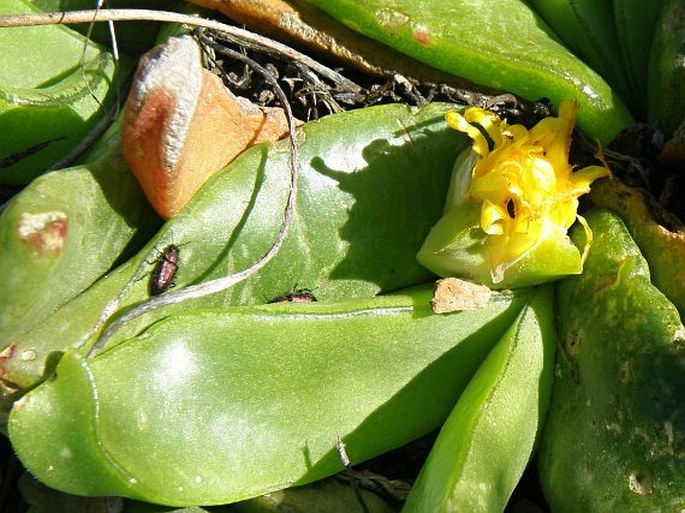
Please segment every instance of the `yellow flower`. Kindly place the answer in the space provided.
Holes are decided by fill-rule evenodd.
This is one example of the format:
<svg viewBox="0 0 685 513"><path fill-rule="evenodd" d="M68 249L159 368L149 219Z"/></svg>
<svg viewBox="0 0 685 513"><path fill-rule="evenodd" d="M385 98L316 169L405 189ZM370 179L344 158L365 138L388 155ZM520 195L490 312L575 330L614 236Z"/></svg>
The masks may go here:
<svg viewBox="0 0 685 513"><path fill-rule="evenodd" d="M462 114L455 112L448 113L445 118L450 126L468 135L472 141L471 153L459 159L454 177L447 209L467 204L480 205L479 224L484 236L481 242L484 260L489 270L492 284L502 284L508 270L527 257L541 245L553 239L571 245L566 233L577 218L586 228L588 245L592 235L584 220L577 214L578 197L589 192L592 181L610 174L606 165L594 165L575 171L568 161L571 138L578 106L573 101L563 101L559 107L559 117L547 117L530 130L520 125L511 125L494 114L479 108L469 108ZM434 255L455 254L453 240L440 250L433 251ZM468 276L475 273L467 270L464 274ZM579 260L581 269L585 254Z"/></svg>

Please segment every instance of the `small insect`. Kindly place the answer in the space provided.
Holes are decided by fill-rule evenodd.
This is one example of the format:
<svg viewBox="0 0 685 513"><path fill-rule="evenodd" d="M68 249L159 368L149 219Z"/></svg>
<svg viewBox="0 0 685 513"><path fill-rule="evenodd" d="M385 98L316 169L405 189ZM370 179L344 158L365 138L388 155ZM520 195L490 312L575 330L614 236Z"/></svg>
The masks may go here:
<svg viewBox="0 0 685 513"><path fill-rule="evenodd" d="M272 299L269 303L282 303L289 302L300 303L317 302L316 298L313 294L311 289L301 288Z"/></svg>
<svg viewBox="0 0 685 513"><path fill-rule="evenodd" d="M149 292L151 296L156 296L164 292L169 288L175 286L174 279L178 270L179 262L179 254L180 250L178 246L174 244L169 244L156 260L156 265L152 273L149 285Z"/></svg>

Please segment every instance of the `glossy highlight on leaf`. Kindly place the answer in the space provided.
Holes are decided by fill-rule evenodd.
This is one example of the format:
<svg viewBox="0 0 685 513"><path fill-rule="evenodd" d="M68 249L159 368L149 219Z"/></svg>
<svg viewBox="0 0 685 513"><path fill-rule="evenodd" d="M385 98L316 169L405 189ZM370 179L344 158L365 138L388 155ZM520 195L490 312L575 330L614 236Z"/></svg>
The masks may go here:
<svg viewBox="0 0 685 513"><path fill-rule="evenodd" d="M222 293L163 309L127 325L112 342L133 336L156 320L174 312L207 306L263 303L291 291L294 287L316 289L317 298L324 301L348 296L367 296L424 282L432 276L414 257L431 226L439 218L454 159L467 144L466 138L447 127L443 115L455 105L434 103L420 110L398 105L387 105L329 116L299 129L301 165L294 222L280 253L256 276ZM263 255L273 242L281 223L289 174L289 141L260 145L245 152L224 171L212 179L180 214L167 224L135 257L120 266L30 331L15 339L15 356L4 361L5 379L22 386L31 386L43 377L47 355L77 346L86 352L102 327L103 318L149 298L149 280L159 253L172 244L180 247L181 255L175 278L176 289L244 269ZM27 349L36 355L29 361L18 357Z"/></svg>
<svg viewBox="0 0 685 513"><path fill-rule="evenodd" d="M412 488L402 513L449 512L457 511L490 513L504 510L532 455L543 427L551 394L556 342L553 323L553 287L548 285L537 289L517 319L493 348L459 398L456 405L443 425L419 476Z"/></svg>
<svg viewBox="0 0 685 513"><path fill-rule="evenodd" d="M217 504L232 502L296 484L304 484L338 472L342 468L334 442L339 436L345 442L350 459L359 462L406 443L441 425L456 398L494 343L501 337L530 298L529 288L510 294L494 294L487 306L477 311L435 316L429 308L430 286L389 296L327 303L285 303L198 310L167 317L140 335L88 360L68 349L51 378L15 403L8 427L13 446L25 465L46 484L69 493L88 495L119 495L172 505Z"/></svg>
<svg viewBox="0 0 685 513"><path fill-rule="evenodd" d="M564 99L575 99L580 105L578 125L585 132L607 144L625 126L633 121L626 107L603 79L559 42L558 37L525 2L518 0L483 0L475 3L471 0L434 1L398 0L389 3L383 0L307 0L351 28L432 66L486 87L513 93L532 101L545 97L557 105Z"/></svg>

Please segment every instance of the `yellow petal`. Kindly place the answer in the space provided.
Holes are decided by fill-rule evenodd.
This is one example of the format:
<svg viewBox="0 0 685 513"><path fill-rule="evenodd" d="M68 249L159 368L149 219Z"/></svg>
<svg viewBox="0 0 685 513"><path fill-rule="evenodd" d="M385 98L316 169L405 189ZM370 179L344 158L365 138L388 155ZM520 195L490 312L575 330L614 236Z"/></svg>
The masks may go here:
<svg viewBox="0 0 685 513"><path fill-rule="evenodd" d="M572 173L570 177L571 185L574 191L576 190L581 191L578 195L579 195L589 192L590 185L596 180L603 177L610 176L610 171L607 167L596 165L588 166Z"/></svg>
<svg viewBox="0 0 685 513"><path fill-rule="evenodd" d="M524 126L520 125L513 125L508 128L507 132L516 143L524 143L528 141L529 137L529 132Z"/></svg>
<svg viewBox="0 0 685 513"><path fill-rule="evenodd" d="M491 235L499 235L504 233L502 222L508 217L507 212L503 210L497 205L487 200L483 202L481 214L481 226L485 232Z"/></svg>
<svg viewBox="0 0 685 513"><path fill-rule="evenodd" d="M529 131L521 125L508 125L506 121L483 109L469 108L463 114L451 113L445 117L450 126L467 134L472 139L476 162L468 177L471 181L467 189L462 183L461 190L465 190L465 201L480 205L480 226L485 234L484 245L494 284L504 280L504 273L551 236L555 242L544 247L563 247L564 255L569 259L567 231L576 220L585 221L577 215L578 197L588 192L593 181L610 173L606 164L586 167L575 172L568 161L572 134L578 107L574 101L562 101L559 107L559 116L544 118Z"/></svg>
<svg viewBox="0 0 685 513"><path fill-rule="evenodd" d="M571 101L566 100L561 102L559 109L559 117L548 117L538 123L531 131L531 141L536 144L542 146L545 150L546 157L558 172L568 174L571 169L568 163L568 159L572 135L576 114L578 107L576 103Z"/></svg>
<svg viewBox="0 0 685 513"><path fill-rule="evenodd" d="M481 126L486 132L496 146L502 144L503 140L503 133L508 127L507 123L494 114L481 108L470 108L465 111L465 120L472 124L474 123Z"/></svg>
<svg viewBox="0 0 685 513"><path fill-rule="evenodd" d="M486 156L489 152L488 142L482 133L476 126L472 125L458 112L448 112L445 116L446 121L451 128L465 133L473 140L473 148L476 153L482 157Z"/></svg>

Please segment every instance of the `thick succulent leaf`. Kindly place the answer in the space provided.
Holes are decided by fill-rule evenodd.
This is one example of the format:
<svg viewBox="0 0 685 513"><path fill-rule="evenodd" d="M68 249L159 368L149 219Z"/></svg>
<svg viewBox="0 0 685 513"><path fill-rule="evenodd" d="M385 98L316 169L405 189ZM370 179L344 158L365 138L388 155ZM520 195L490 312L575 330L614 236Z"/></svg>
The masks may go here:
<svg viewBox="0 0 685 513"><path fill-rule="evenodd" d="M294 220L286 241L277 255L260 273L226 292L163 309L124 328L119 339L129 336L170 312L210 305L264 303L297 287L313 289L320 300L352 296L368 296L426 281L432 275L414 260L416 254L431 227L440 215L455 158L467 144L466 138L447 127L443 113L454 106L437 103L417 111L398 105L382 106L330 116L304 126L299 133L300 149L300 180ZM177 288L226 275L245 268L262 256L273 242L281 224L290 174L288 140L249 149L201 190L191 203L161 230L140 253L60 309L33 330L13 339L12 351L3 359L4 378L21 386L32 386L43 374L48 354L88 342L102 316L148 299L150 275L161 252L172 243L180 248L179 265L175 281Z"/></svg>
<svg viewBox="0 0 685 513"><path fill-rule="evenodd" d="M437 83L447 83L455 87L469 87L466 82L409 57L367 37L360 37L359 33L346 27L314 6L298 0L189 0L200 6L217 10L238 24L244 25L247 29L273 37L282 42L290 43L297 47L309 47L309 53L326 55L328 59L334 58L349 67L356 68L376 76L390 76L396 73L424 82Z"/></svg>
<svg viewBox="0 0 685 513"><path fill-rule="evenodd" d="M616 511L629 512L666 511L685 503L685 476L682 463L685 456L685 409L682 402L685 385L685 331L676 309L650 281L648 265L620 218L610 211L595 209L585 216L595 235L583 273L559 281L557 287L559 355L550 408L540 446L538 467L543 492L554 512ZM579 243L584 237L583 229L575 229L571 235Z"/></svg>
<svg viewBox="0 0 685 513"><path fill-rule="evenodd" d="M681 319L685 319L685 225L678 219L664 211L647 190L626 186L618 180L600 180L593 188L591 195L594 204L612 210L618 214L630 232L632 238L649 265L651 282L675 305L681 315Z"/></svg>
<svg viewBox="0 0 685 513"><path fill-rule="evenodd" d="M657 21L665 0L651 0L647 2L643 0L613 0L613 7L617 36L623 56L623 61L630 83L635 95L635 100L631 104L631 110L638 119L646 119L648 70L649 57Z"/></svg>
<svg viewBox="0 0 685 513"><path fill-rule="evenodd" d="M57 309L91 285L123 257L129 258L133 249L139 249L160 223L120 154L118 134L115 130L105 135L99 148L93 149L94 158L88 163L72 168L53 172L38 178L11 200L0 216L0 297L0 348L9 344L21 334L39 325Z"/></svg>
<svg viewBox="0 0 685 513"><path fill-rule="evenodd" d="M103 114L114 95L119 80L116 76L117 70L112 55L102 47L89 42L81 35L61 25L0 29L0 70L0 129L3 135L0 141L0 183L25 184L54 164L78 144L91 127ZM0 14L28 14L36 12L36 8L27 0L4 0L0 5ZM131 67L124 57L123 71Z"/></svg>
<svg viewBox="0 0 685 513"><path fill-rule="evenodd" d="M220 504L236 501L297 484L308 483L343 469L335 444L340 436L352 461L359 462L404 444L439 426L483 358L516 318L531 296L531 289L493 296L483 309L437 316L430 309L431 286L396 295L328 303L287 303L199 310L171 316L159 322L142 334L88 360L70 349L64 354L53 376L14 404L8 427L13 446L25 466L45 484L70 493L88 495L118 495L172 505Z"/></svg>
<svg viewBox="0 0 685 513"><path fill-rule="evenodd" d="M668 139L685 121L685 97L683 83L685 79L685 3L680 0L668 0L659 14L652 44L648 69L648 121L659 123Z"/></svg>
<svg viewBox="0 0 685 513"><path fill-rule="evenodd" d="M566 46L604 78L618 93L627 105L634 105L638 98L629 80L625 69L617 34L612 1L608 0L530 0L530 3L563 41Z"/></svg>
<svg viewBox="0 0 685 513"><path fill-rule="evenodd" d="M553 321L553 287L540 287L516 320L495 346L469 383L443 426L423 468L408 497L403 513L443 512L462 511L490 513L504 510L532 455L543 426L551 394L556 342Z"/></svg>
<svg viewBox="0 0 685 513"><path fill-rule="evenodd" d="M546 96L557 105L564 99L574 99L579 102L578 125L582 130L606 143L622 128L632 122L631 115L602 78L561 44L555 35L526 3L518 0L491 0L475 2L468 0L441 1L427 0L399 0L389 3L383 0L306 0L322 9L352 28L434 67L484 86L517 94L532 101Z"/></svg>

